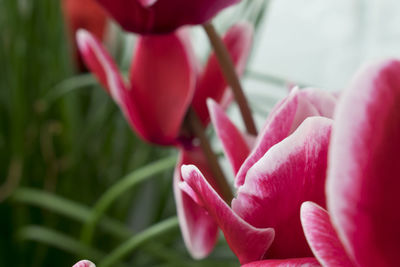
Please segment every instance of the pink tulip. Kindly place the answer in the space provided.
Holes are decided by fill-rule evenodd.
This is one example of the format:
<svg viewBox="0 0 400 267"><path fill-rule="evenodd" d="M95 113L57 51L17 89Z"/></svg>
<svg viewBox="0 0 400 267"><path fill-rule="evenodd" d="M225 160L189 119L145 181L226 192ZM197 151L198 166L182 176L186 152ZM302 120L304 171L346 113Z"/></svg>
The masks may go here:
<svg viewBox="0 0 400 267"><path fill-rule="evenodd" d="M106 51L96 39L86 31L80 31L77 37L80 50L88 66L122 110L129 123L137 134L146 141L161 145L174 145L180 150L180 158L176 170L180 170L182 164L197 164L206 175L212 177L201 149L193 145L193 135L182 126L188 107L192 105L202 123L207 126L209 119L209 114L206 107L206 99L211 98L225 107L231 98L215 55L211 55L204 69L200 68L193 54L187 34L183 29L169 35L140 37L136 46L132 66L130 72L130 82L126 83L119 72L116 65ZM205 257L214 247L218 232L217 226L213 220L185 194L180 190L176 190L178 182L182 181L180 171L176 171L174 178L175 197L181 228L185 242L192 256L196 258ZM240 23L233 26L225 35L223 39L230 52L238 73L243 73L246 60L251 47L253 32L251 25L244 23Z"/></svg>
<svg viewBox="0 0 400 267"><path fill-rule="evenodd" d="M71 267L96 267L95 264L90 261L86 260L82 260L78 262L74 265Z"/></svg>
<svg viewBox="0 0 400 267"><path fill-rule="evenodd" d="M400 141L400 60L389 60L378 64L369 66L359 73L341 97L335 115L335 122L329 156L329 167L327 185L326 189L328 212L315 204L307 202L302 205L301 216L304 230L308 241L319 262L325 266L399 266L398 256L400 251L400 215L398 207L400 203L400 159L399 155Z"/></svg>
<svg viewBox="0 0 400 267"><path fill-rule="evenodd" d="M183 0L97 0L109 13L125 30L142 34L153 33L167 33L172 31L183 25L191 25L202 24L208 21L223 9L240 1L238 0L193 0L189 1Z"/></svg>
<svg viewBox="0 0 400 267"><path fill-rule="evenodd" d="M332 122L331 117L336 99L329 94L314 89L300 90L294 89L289 96L278 104L271 113L250 154L247 140L234 126L224 114L223 110L213 102L209 103L211 116L218 135L222 141L225 152L235 172L239 170L236 177L237 195L230 208L203 176L197 167L185 165L181 168L184 181L179 185L198 205L204 208L215 221L223 232L229 245L242 264L269 258L279 259L308 257L312 255L304 236L300 221L300 204L309 199L325 207L325 196L324 191L327 162L327 154ZM315 263L314 259L298 259L302 261L309 261ZM240 177L241 172L246 174Z"/></svg>

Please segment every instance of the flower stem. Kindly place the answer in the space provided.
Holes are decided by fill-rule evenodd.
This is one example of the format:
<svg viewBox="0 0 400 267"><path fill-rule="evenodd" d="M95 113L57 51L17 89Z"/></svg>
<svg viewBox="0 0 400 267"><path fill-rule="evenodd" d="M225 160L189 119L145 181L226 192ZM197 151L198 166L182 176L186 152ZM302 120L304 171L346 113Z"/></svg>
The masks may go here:
<svg viewBox="0 0 400 267"><path fill-rule="evenodd" d="M211 22L202 25L214 50L222 71L227 83L229 84L232 89L236 102L238 103L241 114L248 133L257 136L257 131L248 102L242 88L239 78L237 74L231 57L225 45L216 31L214 27Z"/></svg>
<svg viewBox="0 0 400 267"><path fill-rule="evenodd" d="M231 189L222 170L217 157L212 148L206 135L202 124L193 108L190 108L188 112L188 120L191 128L193 132L200 141L200 145L207 160L213 175L214 181L218 187L220 193L221 193L222 197L229 206L233 198L233 194ZM207 181L211 184L213 184L212 181ZM210 179L207 176L206 179Z"/></svg>

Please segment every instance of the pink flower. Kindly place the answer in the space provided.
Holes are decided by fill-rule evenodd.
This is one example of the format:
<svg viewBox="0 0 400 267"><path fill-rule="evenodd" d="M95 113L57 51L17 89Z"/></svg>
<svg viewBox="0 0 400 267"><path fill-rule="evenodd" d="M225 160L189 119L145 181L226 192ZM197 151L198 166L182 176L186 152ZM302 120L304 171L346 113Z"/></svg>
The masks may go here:
<svg viewBox="0 0 400 267"><path fill-rule="evenodd" d="M209 114L206 107L206 98L212 98L223 106L227 105L232 98L218 64L215 54L211 55L205 67L201 68L193 54L187 34L183 29L168 35L140 37L136 46L130 74L130 82L126 83L108 53L92 35L85 31L80 31L77 37L80 50L88 66L120 107L129 123L137 134L146 141L161 145L174 145L180 150L180 158L177 164L177 170L180 170L182 164L196 164L206 175L212 177L201 149L193 143L193 135L182 125L188 109L191 104L205 126L209 121ZM185 243L193 257L201 258L207 255L213 248L218 234L218 229L212 218L189 197L182 195L181 190L174 190L179 219ZM251 25L244 23L239 23L230 28L223 39L235 63L238 73L242 73L251 47L253 32ZM175 171L174 180L174 189L182 179L179 171Z"/></svg>
<svg viewBox="0 0 400 267"><path fill-rule="evenodd" d="M270 114L250 154L247 140L235 127L216 103L210 101L209 106L212 119L225 151L236 175L235 184L237 188L237 194L229 207L204 178L198 168L192 165L182 166L182 174L184 181L179 185L198 205L204 208L215 221L223 232L229 245L242 264L269 258L277 259L310 257L312 254L305 239L300 222L300 204L307 200L312 200L325 207L325 196L324 191L326 172L328 147L332 122L331 118L336 100L332 95L313 89L300 90L294 89L289 96L278 104ZM302 262L310 261L315 263L315 259L298 259Z"/></svg>
<svg viewBox="0 0 400 267"><path fill-rule="evenodd" d="M183 25L190 25L203 24L215 16L218 12L227 7L240 1L238 0L193 0L189 1L183 0L97 0L109 13L125 30L142 34L153 33L165 33L170 32Z"/></svg>
<svg viewBox="0 0 400 267"><path fill-rule="evenodd" d="M96 267L95 264L90 261L86 260L82 260L78 262L74 265L71 267Z"/></svg>
<svg viewBox="0 0 400 267"><path fill-rule="evenodd" d="M400 215L398 207L400 203L400 159L399 155L400 143L400 60L389 60L381 63L369 66L358 74L342 96L335 113L335 122L329 156L329 167L327 184L326 188L328 212L315 204L307 202L302 205L301 218L307 239L315 255L321 264L325 266L399 266L398 256L400 251Z"/></svg>

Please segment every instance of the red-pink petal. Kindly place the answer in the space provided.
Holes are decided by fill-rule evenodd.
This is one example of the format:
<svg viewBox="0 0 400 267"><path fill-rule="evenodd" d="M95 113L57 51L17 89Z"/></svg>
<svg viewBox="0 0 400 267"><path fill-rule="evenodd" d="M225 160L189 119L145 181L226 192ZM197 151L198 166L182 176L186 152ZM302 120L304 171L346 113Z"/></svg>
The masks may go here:
<svg viewBox="0 0 400 267"><path fill-rule="evenodd" d="M253 227L236 215L204 178L204 177L196 167L192 165L184 165L182 168L182 176L184 180L181 186L182 189L196 200L198 204L204 207L207 211L215 220L223 232L227 242L242 264L262 259L266 251L272 243L274 236L274 231L272 228L262 229L258 229Z"/></svg>
<svg viewBox="0 0 400 267"><path fill-rule="evenodd" d="M138 107L135 103L135 99L133 99L128 95L128 91L120 74L114 62L102 45L94 36L85 30L79 30L77 34L77 40L79 49L89 69L93 72L100 82L110 94L114 100L120 107L131 126L139 135L146 139L147 136L146 129L143 123Z"/></svg>
<svg viewBox="0 0 400 267"><path fill-rule="evenodd" d="M329 118L333 118L333 114L336 106L337 98L334 94L327 92L327 91L314 88L306 88L302 90L301 89L299 93L304 95L314 106L317 110L319 114L319 116L321 116Z"/></svg>
<svg viewBox="0 0 400 267"><path fill-rule="evenodd" d="M184 25L189 25L202 24L209 21L213 17L221 10L229 6L238 2L240 0L193 0L189 1L185 0L158 0L154 2L154 0L97 0L108 12L125 30L142 34L155 33L166 33L174 31L177 28Z"/></svg>
<svg viewBox="0 0 400 267"><path fill-rule="evenodd" d="M254 262L252 262L248 264L243 265L242 267L317 267L321 266L315 258L296 258L294 259L273 260L266 260Z"/></svg>
<svg viewBox="0 0 400 267"><path fill-rule="evenodd" d="M96 267L95 264L90 261L86 260L82 260L73 265L73 267Z"/></svg>
<svg viewBox="0 0 400 267"><path fill-rule="evenodd" d="M349 87L343 93L340 98L335 115L335 124L330 152L329 172L327 188L328 206L332 221L335 226L349 256L357 262L359 266L399 266L400 238L400 215L399 210L400 192L400 60L388 60L378 64L372 65L362 70L355 78Z"/></svg>
<svg viewBox="0 0 400 267"><path fill-rule="evenodd" d="M183 164L195 164L201 168L202 172L209 176L211 175L205 158L202 152L199 148L193 148L190 150L181 148L179 160L174 173L174 194L178 217L183 238L187 248L192 257L198 259L206 257L213 249L217 240L218 234L218 227L213 218L209 216L205 210L193 201L194 200L179 188L179 183L183 181L180 170Z"/></svg>
<svg viewBox="0 0 400 267"><path fill-rule="evenodd" d="M330 267L342 266L343 267L354 267L355 265L351 261L347 255L341 242L338 238L337 234L330 221L329 215L324 209L312 202L304 202L301 207L301 221L306 238L315 256L323 266Z"/></svg>
<svg viewBox="0 0 400 267"><path fill-rule="evenodd" d="M248 155L250 150L248 145L243 135L230 120L223 110L216 102L211 99L210 98L207 102L211 118L213 124L217 134L222 143L224 151L230 163L235 175Z"/></svg>
<svg viewBox="0 0 400 267"><path fill-rule="evenodd" d="M225 108L229 103L233 99L227 95L231 95L230 91L223 75L218 61L214 53L212 53L203 72L200 77L193 100L193 105L202 122L206 125L209 121L209 115L206 103L207 98L211 98L221 105ZM230 28L223 38L223 40L229 52L236 67L236 71L240 75L243 73L251 47L253 39L253 29L252 25L246 22L242 22L236 24Z"/></svg>
<svg viewBox="0 0 400 267"><path fill-rule="evenodd" d="M306 117L319 115L317 110L303 94L300 94L298 88L292 90L289 96L279 103L270 114L261 133L259 135L254 148L249 157L245 161L239 171L234 184L238 187L243 185L247 172L271 147L285 138L297 128L303 121Z"/></svg>
<svg viewBox="0 0 400 267"><path fill-rule="evenodd" d="M273 258L282 258L305 257L312 255L304 236L300 221L300 205L309 199L325 206L325 196L324 192L327 162L327 155L331 130L332 120L324 117L310 117L303 122L294 133L279 143L270 148L268 152L249 170L244 185L239 188L237 197L232 202L232 208L239 216L252 225L258 228L273 227L276 233L275 239L266 256Z"/></svg>
<svg viewBox="0 0 400 267"><path fill-rule="evenodd" d="M178 135L185 115L193 96L196 75L191 48L187 43L187 39L183 31L179 31L172 34L159 36L148 36L139 38L134 56L130 74L131 80L131 88L129 91L130 98L134 100L140 111L141 118L146 129L147 139L152 142L160 144L172 144Z"/></svg>

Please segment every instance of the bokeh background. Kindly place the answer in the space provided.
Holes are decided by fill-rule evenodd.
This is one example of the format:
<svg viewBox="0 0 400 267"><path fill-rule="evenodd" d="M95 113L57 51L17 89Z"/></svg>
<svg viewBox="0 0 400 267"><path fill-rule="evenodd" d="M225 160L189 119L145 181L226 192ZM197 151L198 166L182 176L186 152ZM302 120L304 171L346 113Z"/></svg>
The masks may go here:
<svg viewBox="0 0 400 267"><path fill-rule="evenodd" d="M0 266L70 266L79 259L88 257L99 259L127 241L156 224L175 217L171 179L176 155L173 150L152 146L141 141L132 132L118 109L90 74L78 72L61 10L61 2L57 0L0 0ZM256 26L255 44L244 78L245 89L260 126L273 105L287 94L290 85L313 86L337 92L345 87L354 73L364 62L390 56L400 56L400 2L392 0L248 0L222 13L217 20L218 30L223 31L238 19L250 19ZM193 261L185 250L176 221L166 231L154 239L142 243L122 261L121 266L239 266L222 237L215 252L207 260ZM83 226L96 202L118 181L137 175L140 171L149 173L144 181L119 196L95 229L95 238L90 246L80 242ZM109 33L105 41L122 70L128 70L135 36L123 33L117 26L108 22ZM208 43L202 29L193 29L193 38L198 56L203 58L209 51ZM237 109L234 105L228 110L231 117L240 125ZM159 171L150 163L164 162ZM218 140L213 141L218 149ZM214 136L211 128L209 134Z"/></svg>

